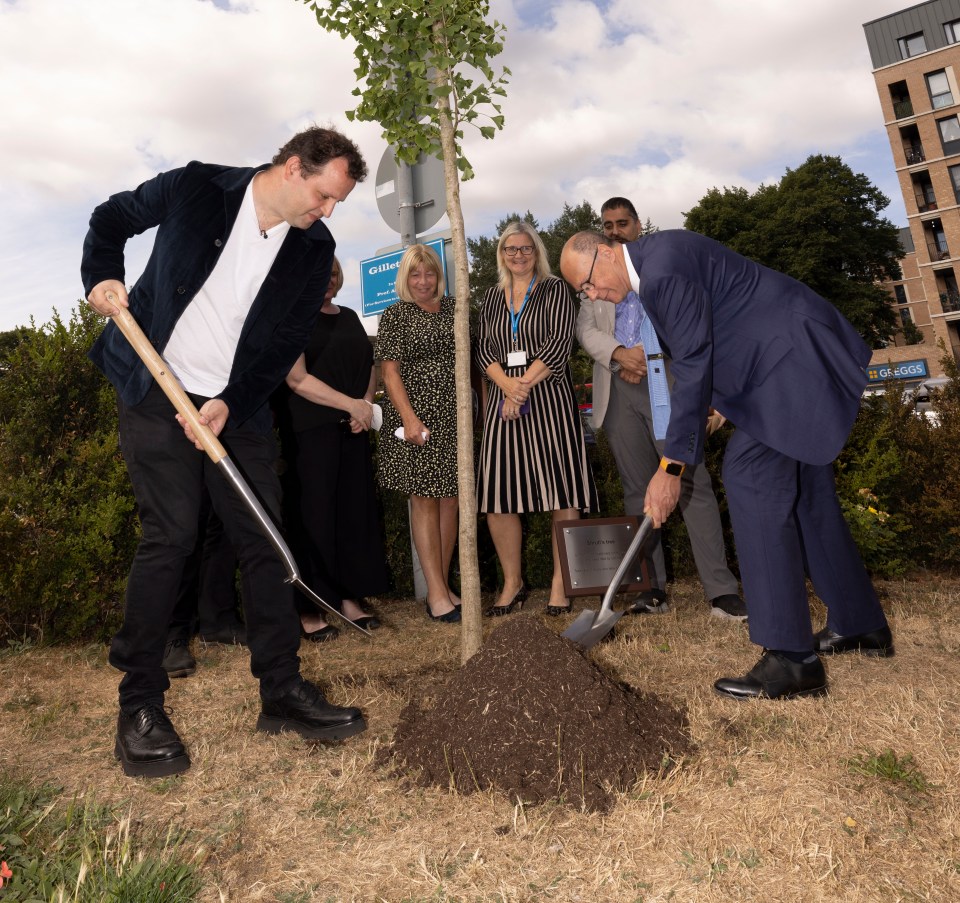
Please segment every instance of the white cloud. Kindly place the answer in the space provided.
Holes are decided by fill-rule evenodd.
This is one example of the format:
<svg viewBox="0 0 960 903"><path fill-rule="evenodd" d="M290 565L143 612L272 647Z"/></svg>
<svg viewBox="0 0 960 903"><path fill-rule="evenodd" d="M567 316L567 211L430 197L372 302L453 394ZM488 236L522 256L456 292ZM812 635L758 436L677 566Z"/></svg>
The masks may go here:
<svg viewBox="0 0 960 903"><path fill-rule="evenodd" d="M513 71L504 108L507 128L491 142L467 132L466 149L479 177L462 188L468 235L488 234L507 212L530 210L544 223L558 215L564 202L599 204L611 194L627 194L658 224L673 227L710 187L771 182L815 152L839 154L896 198L898 191L876 97L861 24L907 4L872 0L808 0L801 4L770 0L676 0L672 3L493 0L491 14L509 26L503 62ZM375 124L348 123L343 112L356 104L353 54L347 44L320 29L307 5L290 0L97 0L69 3L46 0L0 1L0 108L5 134L0 146L0 256L6 291L0 330L26 322L32 312L43 323L54 305L66 313L81 294L78 259L89 212L108 195L191 159L241 164L262 163L294 131L311 121L332 122L356 139L368 159L372 175L335 214L331 223L348 276L343 298L358 303L357 262L397 239L377 212L372 179L384 147ZM142 265L148 241L131 246L129 277Z"/></svg>

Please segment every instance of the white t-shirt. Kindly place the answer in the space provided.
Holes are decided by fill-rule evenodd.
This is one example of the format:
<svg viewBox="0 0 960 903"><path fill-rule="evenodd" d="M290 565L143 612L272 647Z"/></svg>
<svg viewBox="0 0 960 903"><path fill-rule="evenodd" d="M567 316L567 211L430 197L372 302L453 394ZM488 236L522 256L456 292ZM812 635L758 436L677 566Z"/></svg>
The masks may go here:
<svg viewBox="0 0 960 903"><path fill-rule="evenodd" d="M265 239L260 230L253 200L253 179L247 188L236 220L218 261L205 283L179 319L162 353L173 373L186 391L205 397L217 396L227 385L243 325L255 298L290 228L288 223L282 222L267 231Z"/></svg>

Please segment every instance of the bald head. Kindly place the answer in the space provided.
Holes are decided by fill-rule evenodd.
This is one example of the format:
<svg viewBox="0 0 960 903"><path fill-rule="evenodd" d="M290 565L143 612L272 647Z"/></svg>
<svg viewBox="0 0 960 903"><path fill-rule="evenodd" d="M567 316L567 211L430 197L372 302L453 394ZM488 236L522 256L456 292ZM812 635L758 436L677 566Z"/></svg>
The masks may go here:
<svg viewBox="0 0 960 903"><path fill-rule="evenodd" d="M631 288L622 245L594 231L583 231L574 234L566 243L561 254L560 265L562 275L575 291L590 300L606 300L619 303Z"/></svg>

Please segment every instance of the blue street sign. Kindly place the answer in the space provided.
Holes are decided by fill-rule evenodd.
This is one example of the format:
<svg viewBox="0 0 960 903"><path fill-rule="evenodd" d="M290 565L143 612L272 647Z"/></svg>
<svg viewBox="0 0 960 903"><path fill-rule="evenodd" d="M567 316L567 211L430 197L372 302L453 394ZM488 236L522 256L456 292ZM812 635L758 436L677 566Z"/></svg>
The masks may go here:
<svg viewBox="0 0 960 903"><path fill-rule="evenodd" d="M879 364L870 365L867 369L868 381L872 383L881 382L889 378L898 379L920 379L929 376L926 358L897 363Z"/></svg>
<svg viewBox="0 0 960 903"><path fill-rule="evenodd" d="M395 289L396 274L405 249L398 250L361 261L361 281L362 313L364 317L379 314L398 299ZM424 242L425 245L432 248L440 258L443 269L444 285L447 284L447 266L444 251L444 243L443 238Z"/></svg>

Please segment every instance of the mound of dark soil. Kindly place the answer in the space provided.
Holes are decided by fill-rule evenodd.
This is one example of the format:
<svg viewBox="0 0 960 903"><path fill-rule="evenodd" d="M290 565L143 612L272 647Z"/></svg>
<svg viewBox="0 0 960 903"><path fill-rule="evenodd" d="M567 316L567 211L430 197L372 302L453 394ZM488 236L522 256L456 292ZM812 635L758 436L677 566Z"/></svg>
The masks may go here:
<svg viewBox="0 0 960 903"><path fill-rule="evenodd" d="M579 649L532 617L511 618L491 635L481 650L440 688L429 708L415 699L402 711L391 748L394 765L420 784L455 788L463 793L492 788L530 804L555 799L592 810L607 811L613 803L612 791L628 789L643 771L657 771L666 756L681 756L691 749L686 714L654 696L637 692L610 679L584 657Z"/></svg>

